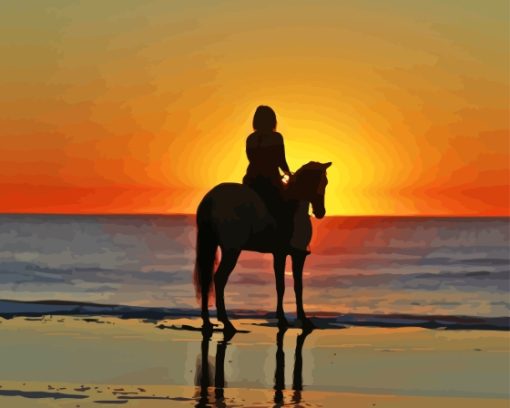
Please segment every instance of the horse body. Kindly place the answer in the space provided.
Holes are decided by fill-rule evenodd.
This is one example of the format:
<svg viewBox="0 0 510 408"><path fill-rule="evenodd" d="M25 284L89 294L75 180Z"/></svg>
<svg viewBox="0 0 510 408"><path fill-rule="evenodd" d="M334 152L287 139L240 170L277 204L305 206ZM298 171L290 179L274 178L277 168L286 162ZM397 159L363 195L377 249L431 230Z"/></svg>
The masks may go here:
<svg viewBox="0 0 510 408"><path fill-rule="evenodd" d="M210 225L214 229L217 244L223 251L231 249L246 249L250 241L256 236L270 238L276 227L275 222L268 212L262 200L255 191L244 185L236 183L221 183L208 192L199 205L197 212L197 227Z"/></svg>
<svg viewBox="0 0 510 408"><path fill-rule="evenodd" d="M277 293L277 313L280 327L287 324L283 310L284 276L286 256L290 253L278 246L276 232L277 224L267 210L265 204L256 192L247 186L236 183L221 183L206 194L198 206L196 218L197 222L197 251L194 280L197 291L197 297L201 299L202 315L205 330L211 330L212 326L209 320L208 304L213 285L216 293L217 318L224 323L225 331L235 331L227 316L224 301L224 288L242 250L252 250L260 252L273 253ZM307 253L306 249L311 239L312 233L311 224L308 212L310 202L318 219L324 217L324 193L326 184L325 169L331 165L311 162L296 172L295 181L288 188L289 198L296 202L294 218L294 233L290 242L293 247L301 250L291 253L292 259L298 317L305 324L310 322L306 319L302 303L302 270ZM221 248L221 260L215 272L215 261L218 248ZM309 177L312 172L322 177Z"/></svg>

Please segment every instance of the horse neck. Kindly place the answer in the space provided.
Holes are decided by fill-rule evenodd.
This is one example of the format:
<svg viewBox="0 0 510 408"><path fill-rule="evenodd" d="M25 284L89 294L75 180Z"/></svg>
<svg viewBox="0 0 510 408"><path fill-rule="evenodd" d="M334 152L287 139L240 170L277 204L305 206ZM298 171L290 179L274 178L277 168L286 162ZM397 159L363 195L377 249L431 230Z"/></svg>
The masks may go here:
<svg viewBox="0 0 510 408"><path fill-rule="evenodd" d="M301 200L299 200L296 207L295 214L296 217L308 216L309 212L309 205L310 205L309 201Z"/></svg>
<svg viewBox="0 0 510 408"><path fill-rule="evenodd" d="M307 198L306 191L306 187L301 184L297 181L290 184L289 185L286 193L287 199L299 202L304 202L308 203L311 201Z"/></svg>

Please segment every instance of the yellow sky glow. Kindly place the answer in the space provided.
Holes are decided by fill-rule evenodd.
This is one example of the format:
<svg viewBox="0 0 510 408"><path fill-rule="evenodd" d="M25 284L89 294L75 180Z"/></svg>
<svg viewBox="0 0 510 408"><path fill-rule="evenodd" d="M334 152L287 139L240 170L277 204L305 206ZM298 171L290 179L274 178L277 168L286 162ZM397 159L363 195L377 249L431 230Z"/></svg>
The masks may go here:
<svg viewBox="0 0 510 408"><path fill-rule="evenodd" d="M285 1L279 2L235 3L224 1L191 4L158 0L147 2L132 1L31 3L11 2L0 15L2 63L0 67L0 162L1 212L193 212L204 193L220 181L241 181L247 162L243 149L256 105L267 104L275 109L286 144L288 161L293 171L308 161L331 161L326 206L329 214L400 214L501 215L509 213L509 7L507 2L435 1L423 3L393 0L387 2Z"/></svg>

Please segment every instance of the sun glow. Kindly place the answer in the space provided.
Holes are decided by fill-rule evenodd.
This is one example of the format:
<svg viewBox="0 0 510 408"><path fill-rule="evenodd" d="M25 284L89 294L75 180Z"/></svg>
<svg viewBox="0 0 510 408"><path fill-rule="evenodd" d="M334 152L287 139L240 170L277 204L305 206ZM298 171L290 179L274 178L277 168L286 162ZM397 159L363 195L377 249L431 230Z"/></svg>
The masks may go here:
<svg viewBox="0 0 510 408"><path fill-rule="evenodd" d="M78 2L56 11L41 2L29 9L13 4L0 15L5 34L0 40L3 53L0 128L1 191L0 212L131 213L193 213L205 192L223 181L240 182L246 169L245 142L256 106L263 104L273 107L278 117L278 130L284 135L288 162L293 171L309 161L334 162L328 170L327 214L508 215L510 210L509 103L507 14L506 3L492 4L481 13L477 5L448 1L433 4L386 2L384 7L370 3L325 2L318 4L298 1L290 10L284 3L267 6L257 3L233 6L228 2L189 7L180 3L157 0L135 6L115 4L103 9L93 2Z"/></svg>

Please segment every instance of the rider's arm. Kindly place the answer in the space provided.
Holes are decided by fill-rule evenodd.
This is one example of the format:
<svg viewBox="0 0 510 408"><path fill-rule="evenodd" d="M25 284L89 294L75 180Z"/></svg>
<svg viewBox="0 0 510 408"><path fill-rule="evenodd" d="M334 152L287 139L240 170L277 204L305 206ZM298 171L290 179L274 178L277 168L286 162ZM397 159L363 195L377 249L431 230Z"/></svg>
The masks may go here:
<svg viewBox="0 0 510 408"><path fill-rule="evenodd" d="M254 149L254 137L255 136L251 135L247 138L246 143L246 154L248 159L250 163L253 161Z"/></svg>
<svg viewBox="0 0 510 408"><path fill-rule="evenodd" d="M283 138L283 136L279 133L277 133L277 134L279 138L278 148L279 150L278 154L279 158L279 166L282 170L283 171L288 174L290 173L290 170L286 160L284 143Z"/></svg>

